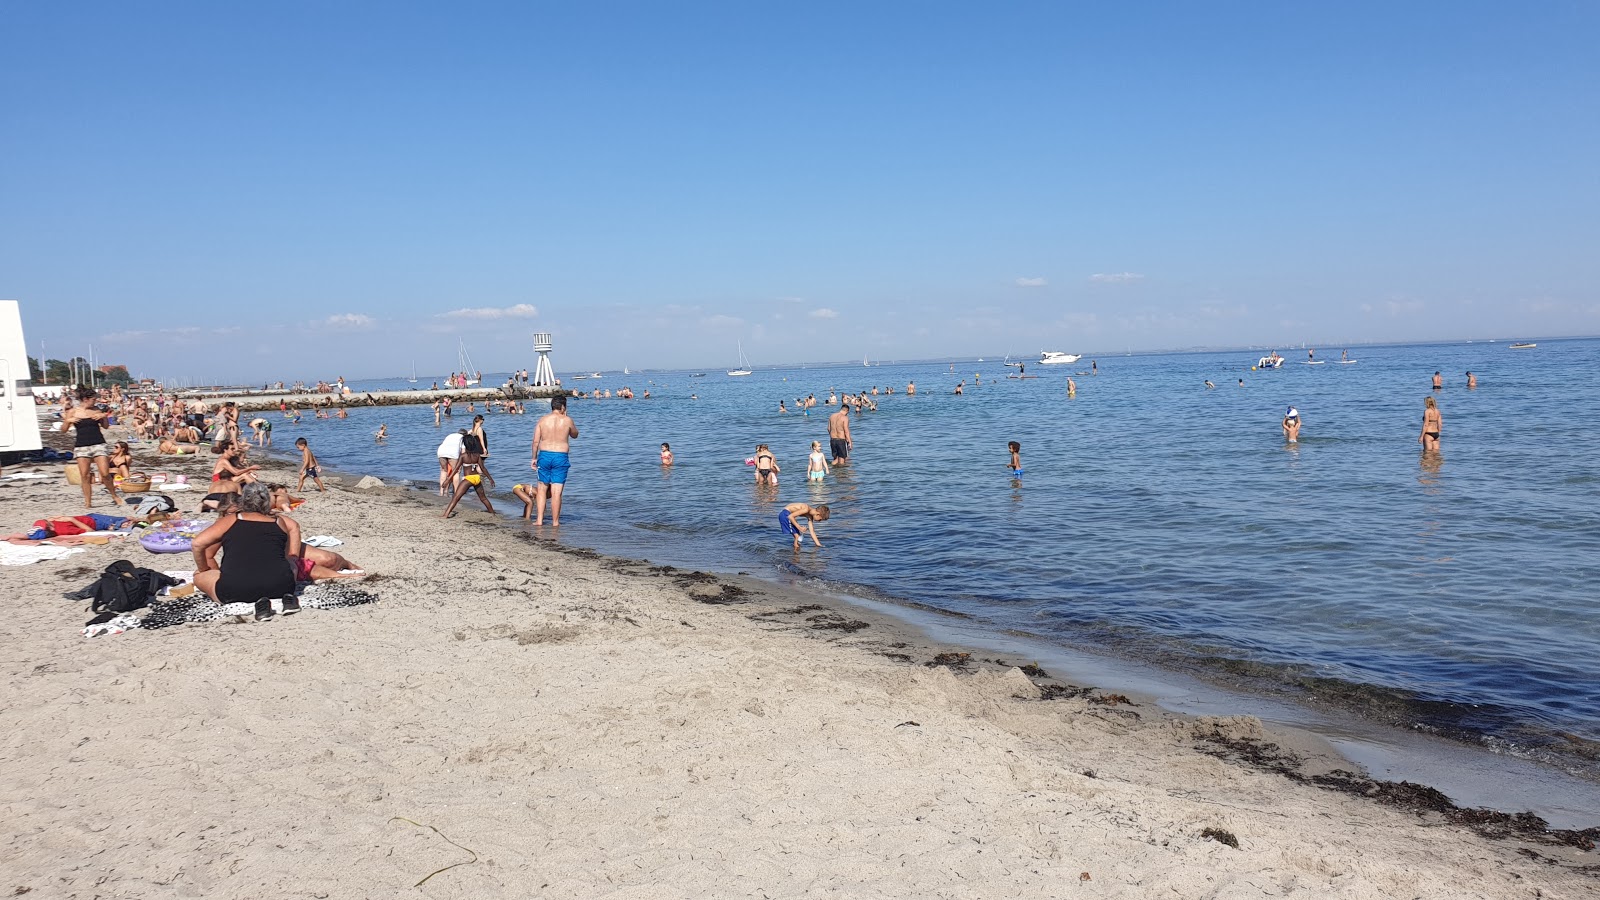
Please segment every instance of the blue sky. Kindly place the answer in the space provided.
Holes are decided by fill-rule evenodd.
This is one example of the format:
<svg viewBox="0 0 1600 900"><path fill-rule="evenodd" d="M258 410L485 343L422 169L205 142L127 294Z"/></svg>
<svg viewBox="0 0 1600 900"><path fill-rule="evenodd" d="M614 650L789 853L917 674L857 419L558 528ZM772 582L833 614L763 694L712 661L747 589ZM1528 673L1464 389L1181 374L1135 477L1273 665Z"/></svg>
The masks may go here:
<svg viewBox="0 0 1600 900"><path fill-rule="evenodd" d="M755 363L1167 347L1600 334L1600 4L940 3L66 4L8 2L0 12L0 297L21 299L31 350L62 357L88 348L143 374L226 380L370 376L451 369L461 339L484 371L532 365L531 332L554 332L557 369L728 365L740 339Z"/></svg>

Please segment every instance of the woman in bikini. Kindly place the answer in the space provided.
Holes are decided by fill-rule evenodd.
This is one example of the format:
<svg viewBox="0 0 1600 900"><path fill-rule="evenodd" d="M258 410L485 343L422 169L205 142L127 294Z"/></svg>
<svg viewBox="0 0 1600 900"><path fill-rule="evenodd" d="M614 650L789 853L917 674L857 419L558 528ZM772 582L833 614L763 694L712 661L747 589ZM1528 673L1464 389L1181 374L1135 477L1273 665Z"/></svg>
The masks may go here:
<svg viewBox="0 0 1600 900"><path fill-rule="evenodd" d="M1439 450L1439 440L1442 427L1442 418L1434 397L1428 395L1425 399L1425 409L1419 442L1423 445L1424 452Z"/></svg>
<svg viewBox="0 0 1600 900"><path fill-rule="evenodd" d="M112 474L125 479L130 475L132 458L129 446L126 441L117 441L108 459L108 464Z"/></svg>
<svg viewBox="0 0 1600 900"><path fill-rule="evenodd" d="M766 444L760 444L756 449L756 453L754 457L755 465L755 479L757 484L764 484L777 485L777 474L781 471L776 462L775 458Z"/></svg>
<svg viewBox="0 0 1600 900"><path fill-rule="evenodd" d="M459 474L461 479L457 485L454 494L443 515L446 519L452 516L457 505L470 489L475 492L487 511L495 512L484 489L483 482L487 480L491 487L495 484L484 463L482 444L476 436L470 433L462 437L462 452L453 465L447 478L447 484Z"/></svg>

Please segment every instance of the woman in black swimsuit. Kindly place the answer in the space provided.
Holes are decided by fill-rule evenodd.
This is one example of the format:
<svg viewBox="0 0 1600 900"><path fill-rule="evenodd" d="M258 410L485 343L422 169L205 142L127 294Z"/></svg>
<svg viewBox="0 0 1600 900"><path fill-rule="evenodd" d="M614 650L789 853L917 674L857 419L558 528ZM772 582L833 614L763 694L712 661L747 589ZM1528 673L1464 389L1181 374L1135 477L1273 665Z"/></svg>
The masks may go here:
<svg viewBox="0 0 1600 900"><path fill-rule="evenodd" d="M94 407L96 394L91 388L79 388L77 405L63 413L62 430L71 427L75 430L74 455L86 508L92 508L92 495L91 460L97 468L101 481L116 506L124 505L116 492L109 464L109 454L101 426L109 414Z"/></svg>
<svg viewBox="0 0 1600 900"><path fill-rule="evenodd" d="M271 495L265 485L254 483L241 488L237 514L223 516L193 539L192 550L196 566L194 585L220 603L243 602L249 603L293 594L296 582L296 565L301 554L300 529L292 518L271 514ZM222 552L220 566L217 557L219 548Z"/></svg>

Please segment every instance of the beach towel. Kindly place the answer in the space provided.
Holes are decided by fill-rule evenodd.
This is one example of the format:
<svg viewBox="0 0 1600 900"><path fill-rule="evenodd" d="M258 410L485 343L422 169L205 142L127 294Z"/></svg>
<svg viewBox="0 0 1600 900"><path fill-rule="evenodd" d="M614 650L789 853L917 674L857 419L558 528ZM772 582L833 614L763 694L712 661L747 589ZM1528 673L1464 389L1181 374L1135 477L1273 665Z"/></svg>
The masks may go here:
<svg viewBox="0 0 1600 900"><path fill-rule="evenodd" d="M125 625L123 630L157 630L185 624L201 624L253 618L258 620L306 609L333 610L368 605L378 601L378 596L368 591L344 584L324 583L310 585L301 590L298 596L264 599L255 604L247 603L221 604L201 594L152 604L149 611L133 625ZM85 637L92 636L86 626Z"/></svg>
<svg viewBox="0 0 1600 900"><path fill-rule="evenodd" d="M32 545L18 545L0 542L0 565L14 566L27 565L46 560L59 560L75 554L85 552L82 548L72 547L59 547L46 544Z"/></svg>

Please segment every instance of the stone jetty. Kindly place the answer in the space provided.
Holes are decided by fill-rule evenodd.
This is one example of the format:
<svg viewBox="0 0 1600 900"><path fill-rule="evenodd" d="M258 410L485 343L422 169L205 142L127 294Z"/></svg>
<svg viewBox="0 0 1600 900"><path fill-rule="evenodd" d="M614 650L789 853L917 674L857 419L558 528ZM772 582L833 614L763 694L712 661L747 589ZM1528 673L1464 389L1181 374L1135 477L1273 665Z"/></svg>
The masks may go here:
<svg viewBox="0 0 1600 900"><path fill-rule="evenodd" d="M242 412L275 411L283 404L298 408L418 405L429 405L438 399L449 398L453 404L503 400L508 399L546 401L557 393L568 393L560 387L530 387L519 385L430 390L351 391L347 396L334 393L241 390L193 391L177 393L184 400L201 400L210 405L234 402Z"/></svg>

